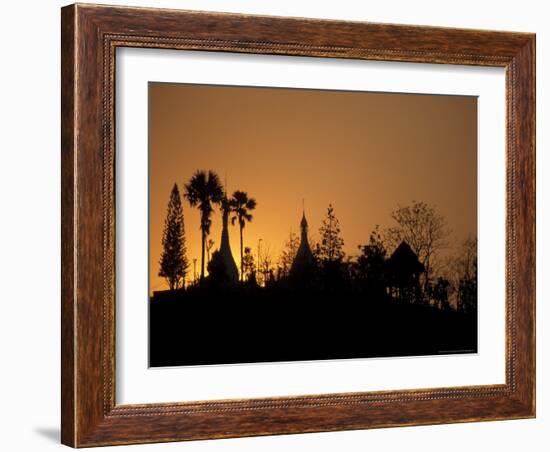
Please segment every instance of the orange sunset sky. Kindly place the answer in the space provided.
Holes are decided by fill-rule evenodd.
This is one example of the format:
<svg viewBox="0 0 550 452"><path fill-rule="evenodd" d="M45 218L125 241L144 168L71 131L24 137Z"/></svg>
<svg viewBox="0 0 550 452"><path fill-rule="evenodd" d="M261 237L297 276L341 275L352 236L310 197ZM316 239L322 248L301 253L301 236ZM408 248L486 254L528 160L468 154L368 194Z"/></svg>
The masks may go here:
<svg viewBox="0 0 550 452"><path fill-rule="evenodd" d="M311 237L314 242L328 205L332 203L341 228L347 255L358 255L358 245L367 243L370 233L377 224L382 228L392 225L390 212L415 200L433 205L447 220L452 232L451 244L457 244L477 229L477 103L476 97L355 92L315 90L149 83L149 175L150 291L166 289L168 285L158 275L163 225L172 185L177 183L183 196L183 186L197 169L215 170L226 184L229 194L238 189L248 192L258 203L252 222L247 224L244 231L244 244L256 251L260 238L262 247L268 247L275 262L291 231L299 233L303 198ZM200 271L200 247L199 212L183 199L187 254L190 265L187 280L193 280L193 259L197 257L197 272ZM213 218L210 238L219 246L221 230L221 215L217 208ZM240 263L238 226L230 226L231 246L236 263Z"/></svg>

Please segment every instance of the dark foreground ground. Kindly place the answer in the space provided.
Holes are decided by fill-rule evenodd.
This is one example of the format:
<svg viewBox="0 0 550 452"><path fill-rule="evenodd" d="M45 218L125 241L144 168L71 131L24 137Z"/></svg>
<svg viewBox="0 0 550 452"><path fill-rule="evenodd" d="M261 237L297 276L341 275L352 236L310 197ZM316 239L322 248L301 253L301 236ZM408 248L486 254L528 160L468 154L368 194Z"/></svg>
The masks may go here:
<svg viewBox="0 0 550 452"><path fill-rule="evenodd" d="M403 304L387 299L374 302L359 294L342 294L338 295L288 292L267 293L263 292L229 292L218 293L158 293L150 302L149 358L151 367L334 359L433 355L456 353L472 353L477 351L477 316L448 311L442 311L429 306Z"/></svg>

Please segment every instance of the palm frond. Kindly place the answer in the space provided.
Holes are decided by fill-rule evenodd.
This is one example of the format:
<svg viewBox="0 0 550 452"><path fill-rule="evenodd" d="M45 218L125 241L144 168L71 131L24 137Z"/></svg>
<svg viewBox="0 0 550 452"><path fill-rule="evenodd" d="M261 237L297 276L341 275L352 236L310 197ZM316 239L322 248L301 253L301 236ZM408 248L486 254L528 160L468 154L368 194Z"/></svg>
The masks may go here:
<svg viewBox="0 0 550 452"><path fill-rule="evenodd" d="M257 204L256 200L253 198L249 198L245 205L248 210L253 210L256 208Z"/></svg>

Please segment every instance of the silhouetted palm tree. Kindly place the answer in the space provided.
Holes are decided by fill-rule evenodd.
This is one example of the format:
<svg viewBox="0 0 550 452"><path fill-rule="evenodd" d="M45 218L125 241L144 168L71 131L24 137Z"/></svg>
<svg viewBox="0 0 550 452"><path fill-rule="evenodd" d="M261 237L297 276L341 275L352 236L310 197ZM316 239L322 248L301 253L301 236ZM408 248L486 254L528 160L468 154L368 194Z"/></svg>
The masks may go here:
<svg viewBox="0 0 550 452"><path fill-rule="evenodd" d="M193 175L189 182L185 186L185 196L192 207L197 207L200 211L201 247L201 272L200 279L204 280L206 238L210 232L211 222L211 215L213 211L213 204L221 204L224 195L223 188L218 175L214 172L209 170L208 172L198 170Z"/></svg>
<svg viewBox="0 0 550 452"><path fill-rule="evenodd" d="M240 266L241 280L243 280L243 230L247 221L250 222L253 218L250 212L255 209L257 204L255 198L249 198L247 193L242 191L236 191L234 192L230 201L230 208L234 215L232 218L232 225L238 220L240 231Z"/></svg>

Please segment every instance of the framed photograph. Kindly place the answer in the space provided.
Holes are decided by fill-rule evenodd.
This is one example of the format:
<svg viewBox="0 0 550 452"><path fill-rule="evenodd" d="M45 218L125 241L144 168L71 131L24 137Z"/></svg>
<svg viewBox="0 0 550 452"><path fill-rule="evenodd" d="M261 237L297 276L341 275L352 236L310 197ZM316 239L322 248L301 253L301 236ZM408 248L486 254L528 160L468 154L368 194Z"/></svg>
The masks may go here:
<svg viewBox="0 0 550 452"><path fill-rule="evenodd" d="M523 418L535 417L535 38L533 34L75 4L62 8L62 443L78 447Z"/></svg>

